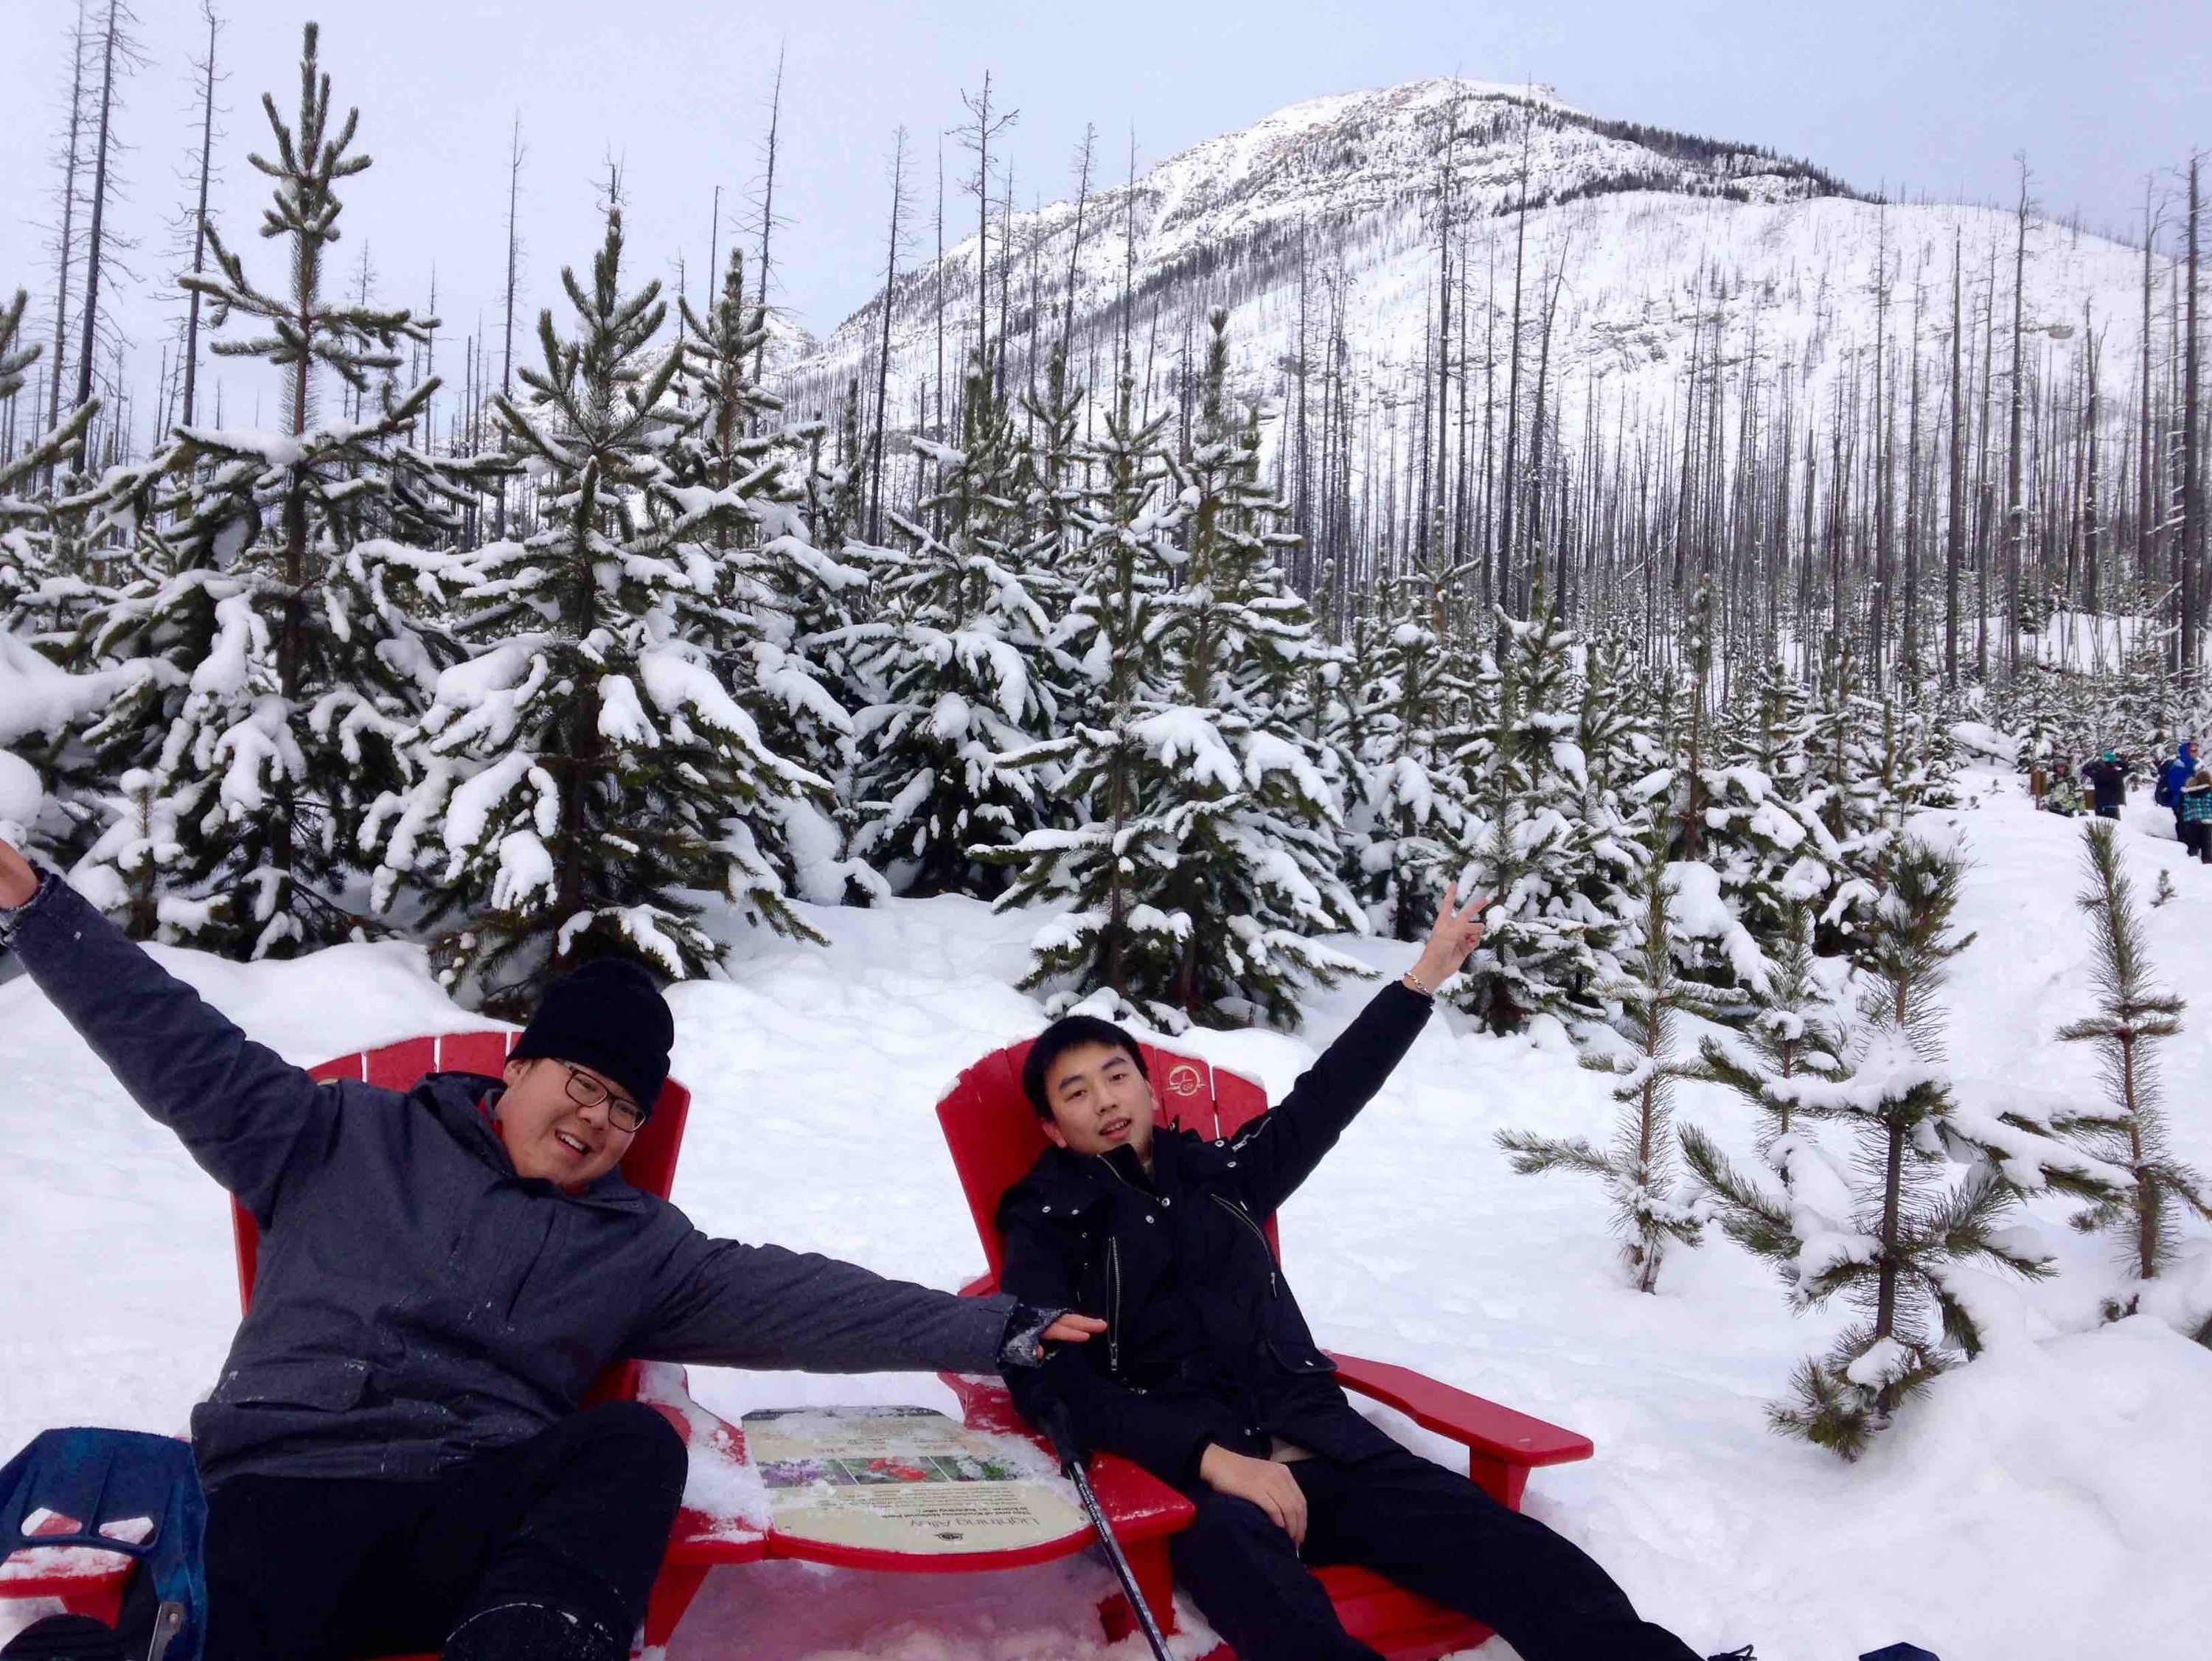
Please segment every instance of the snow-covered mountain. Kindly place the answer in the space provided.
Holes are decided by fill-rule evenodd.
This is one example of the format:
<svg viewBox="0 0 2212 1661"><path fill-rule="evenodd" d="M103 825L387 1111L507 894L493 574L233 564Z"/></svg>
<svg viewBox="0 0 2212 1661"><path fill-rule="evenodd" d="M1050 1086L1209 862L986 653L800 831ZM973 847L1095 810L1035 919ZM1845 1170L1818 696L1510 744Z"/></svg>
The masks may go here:
<svg viewBox="0 0 2212 1661"><path fill-rule="evenodd" d="M1818 396L1838 366L1874 338L1877 273L1887 270L1889 338L1908 349L1917 292L1924 299L1923 345L1948 330L1952 252L1960 252L1970 331L1992 292L1998 335L2009 324L2013 217L2001 209L1875 203L1814 166L1760 149L1599 118L1565 104L1551 90L1439 78L1304 102L1161 162L1129 185L1095 191L1082 208L1066 201L991 224L990 336L1006 338L1017 380L1050 349L1073 294L1072 359L1077 377L1098 392L1109 388L1125 324L1139 383L1170 389L1212 306L1226 306L1243 391L1272 398L1300 355L1318 373L1340 315L1349 377L1387 407L1417 381L1433 330L1446 158L1452 181L1453 336L1474 346L1473 376L1508 353L1520 203L1528 204L1522 254L1524 348L1534 375L1543 318L1557 300L1548 367L1564 425L1670 405L1698 330L1733 363L1753 351L1762 378L1788 364L1794 386ZM2140 251L2037 220L2029 234L2027 307L2039 349L2068 355L2085 315L2106 336L2102 372L2115 388L2132 372ZM977 241L970 233L943 258L902 274L892 293L890 424L912 427L938 375L941 304L944 376L955 385L977 321ZM871 366L883 326L880 300L856 312L786 371L794 409L827 414L850 376Z"/></svg>

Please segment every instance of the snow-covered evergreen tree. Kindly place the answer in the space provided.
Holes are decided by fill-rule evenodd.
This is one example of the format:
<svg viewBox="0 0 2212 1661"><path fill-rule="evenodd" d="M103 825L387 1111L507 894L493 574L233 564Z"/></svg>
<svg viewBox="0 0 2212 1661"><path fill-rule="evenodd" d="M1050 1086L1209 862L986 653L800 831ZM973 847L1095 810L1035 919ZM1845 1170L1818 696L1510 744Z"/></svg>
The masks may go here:
<svg viewBox="0 0 2212 1661"><path fill-rule="evenodd" d="M329 77L319 70L316 26L304 29L299 112L289 124L264 97L276 155L252 160L275 183L262 233L288 244L287 284L264 289L211 224L207 232L213 272L181 280L209 299L210 327L250 317L266 332L213 343L217 355L259 359L280 376L284 421L280 431L182 427L155 462L106 486L138 530L137 569L86 619L79 650L89 668L124 659L159 660L174 672L146 677L81 736L108 779L143 773L110 802L131 802L118 846L138 848L148 824L166 826L157 902L137 892L125 914L141 925L158 914L162 934L246 956L288 952L355 935L364 918L349 893L358 827L371 800L407 777L400 746L448 652L426 617L449 559L432 547L452 530L479 466L434 462L410 444L434 382L395 390L402 343L427 338L428 319L328 295L325 269L342 209L336 187L371 164L353 149L357 111L333 126ZM138 890L149 873L101 875L104 854L74 874L107 904ZM329 374L355 396L357 416L325 418L319 382Z"/></svg>
<svg viewBox="0 0 2212 1661"><path fill-rule="evenodd" d="M1820 960L1814 955L1812 916L1802 905L1790 908L1781 943L1771 953L1773 972L1743 1029L1747 1048L1708 1035L1699 1046L1703 1076L1727 1086L1753 1110L1759 1125L1758 1151L1782 1188L1779 1193L1738 1176L1711 1140L1697 1126L1684 1123L1679 1131L1683 1155L1697 1179L1724 1199L1718 1218L1725 1232L1757 1254L1796 1261L1805 1245L1852 1234L1853 1198L1850 1174L1811 1125L1793 1119L1797 1081L1808 1077L1833 1082L1847 1075L1848 1011L1838 1006L1821 979L1823 962L1842 968L1841 960ZM1776 1210L1787 1210L1790 1226L1778 1231L1771 1220Z"/></svg>
<svg viewBox="0 0 2212 1661"><path fill-rule="evenodd" d="M1327 784L1281 716L1311 625L1271 561L1280 509L1259 486L1254 436L1227 411L1224 320L1217 315L1199 432L1189 457L1175 461L1160 450L1170 415L1139 421L1128 370L1097 458L1103 488L1083 509L1086 568L1075 606L1092 633L1084 659L1104 674L1099 718L1031 753L1066 768L1066 794L1089 804L1079 827L1035 831L1000 858L1024 867L1002 906L1059 897L1072 906L1036 940L1029 986L1058 983L1057 1006L1104 986L1170 1030L1188 1022L1296 1021L1298 992L1365 968L1312 939L1314 933L1361 927L1358 907L1334 870L1337 809Z"/></svg>
<svg viewBox="0 0 2212 1661"><path fill-rule="evenodd" d="M675 386L692 420L673 441L669 457L678 501L695 490L736 500L674 550L691 579L691 591L672 591L669 600L681 634L708 650L715 673L750 717L768 750L828 779L843 771L852 732L850 670L838 643L870 579L866 562L843 556L853 548L859 477L848 420L846 453L824 458L825 429L817 422L792 434L772 425L783 403L754 380L767 325L758 300L748 297L742 250L732 249L719 299L703 318L682 301L684 366ZM827 798L803 791L775 797L788 822L761 844L781 873L811 898L833 902L844 897L848 879L874 888L864 864L836 858L842 838Z"/></svg>
<svg viewBox="0 0 2212 1661"><path fill-rule="evenodd" d="M22 447L0 464L0 624L5 624L35 605L40 590L49 577L58 575L53 544L56 510L54 492L33 488L40 476L61 465L76 451L100 405L94 401L71 409L51 431L32 433ZM20 288L0 310L0 406L9 403L26 385L28 372L42 357L43 343L21 338L27 294ZM43 619L51 628L57 620Z"/></svg>
<svg viewBox="0 0 2212 1661"><path fill-rule="evenodd" d="M2087 1151L2129 1173L2126 1186L2077 1212L2072 1224L2084 1233L2106 1233L2121 1240L2135 1289L2107 1306L2111 1316L2136 1312L2152 1285L2175 1260L2178 1222L2190 1212L2212 1222L2212 1182L2174 1157L2169 1138L2156 1049L2180 1031L2184 1000L2156 985L2132 882L2125 871L2114 822L2095 819L2085 830L2083 863L2087 886L2077 901L2091 922L2097 1011L2060 1029L2062 1040L2095 1045L2106 1100L2101 1107L2051 1116L2051 1128ZM2201 1342L2212 1343L2212 1306L2178 1311L2179 1325Z"/></svg>
<svg viewBox="0 0 2212 1661"><path fill-rule="evenodd" d="M1455 756L1467 779L1463 887L1495 895L1485 941L1452 985L1452 996L1493 1031L1511 1030L1536 1012L1595 1018L1604 1011L1599 985L1618 967L1611 948L1624 920L1601 901L1613 883L1596 865L1592 825L1583 817L1586 761L1575 739L1581 717L1571 680L1571 633L1540 596L1528 621L1501 617L1502 657L1471 688L1480 726Z"/></svg>
<svg viewBox="0 0 2212 1661"><path fill-rule="evenodd" d="M494 405L512 452L537 477L540 528L525 541L493 543L470 558L458 627L475 655L441 674L416 740L422 780L381 802L371 828L382 845L379 899L388 904L401 877L424 892L430 922L453 920L433 952L441 978L498 1012L530 1007L545 983L595 955L628 955L671 979L711 973L721 949L700 921L701 894L724 896L744 915L782 933L817 939L790 909L783 836L792 801L827 801L829 782L775 754L716 673L708 650L680 632L678 614L706 602L693 571L722 522L750 523L757 474L684 483L675 464L702 411L681 409L671 393L682 360L648 350L666 312L657 282L623 294L622 215L614 208L587 286L562 271L577 333L562 339L549 311L538 323L542 364L518 371L529 395Z"/></svg>
<svg viewBox="0 0 2212 1661"><path fill-rule="evenodd" d="M1755 1086L1765 1102L1789 1105L1794 1118L1835 1122L1856 1145L1847 1191L1812 1197L1806 1179L1838 1168L1824 1161L1793 1167L1793 1189L1736 1169L1693 1132L1685 1135L1730 1236L1774 1263L1796 1309L1814 1309L1842 1294L1860 1313L1828 1352L1802 1362L1793 1380L1796 1398L1769 1409L1773 1427L1856 1459L1905 1402L1958 1358L1978 1354L1983 1340L1961 1267L1978 1264L2035 1278L2051 1267L2008 1227L2022 1193L2051 1190L2101 1198L2122 1173L2064 1145L2026 1114L1968 1108L1955 1099L1942 1064L1940 994L1951 961L1971 943L1953 927L1966 867L1957 856L1905 838L1888 852L1890 881L1861 941L1873 980L1847 1073L1759 1076Z"/></svg>
<svg viewBox="0 0 2212 1661"><path fill-rule="evenodd" d="M1891 839L1881 821L1879 706L1866 695L1854 644L1847 636L1832 640L1825 652L1806 747L1807 789L1801 803L1816 815L1825 828L1838 874L1822 899L1817 918L1824 950L1842 949L1851 943L1879 891L1883 857Z"/></svg>
<svg viewBox="0 0 2212 1661"><path fill-rule="evenodd" d="M1611 1094L1622 1109L1610 1149L1601 1150L1583 1137L1559 1138L1513 1131L1499 1131L1497 1140L1522 1174L1566 1172L1594 1176L1604 1185L1613 1203L1615 1229L1624 1236L1623 1257L1636 1290L1653 1293L1668 1242L1697 1245L1704 1219L1693 1198L1678 1191L1672 1099L1676 1081L1699 1076L1695 1060L1677 1053L1675 1028L1680 1013L1712 1014L1719 994L1680 975L1670 936L1668 879L1660 849L1652 849L1642 878L1641 937L1624 973L1604 982L1603 995L1618 1007L1609 1023L1626 1045L1620 1052L1585 1056L1583 1064L1618 1079Z"/></svg>
<svg viewBox="0 0 2212 1661"><path fill-rule="evenodd" d="M853 794L860 813L854 852L890 873L893 887L908 893L996 894L1006 879L983 852L1013 846L1049 817L1048 795L1038 769L1010 765L1006 758L1054 737L1059 707L1049 670L1058 586L1021 512L1018 441L993 359L972 358L964 390L960 447L933 446L940 488L914 518L890 517L915 546L901 564L878 576L876 621L850 631L883 695L856 716Z"/></svg>
<svg viewBox="0 0 2212 1661"><path fill-rule="evenodd" d="M1083 631L1073 642L1101 690L1097 704L1067 733L1008 759L1013 765L1059 767L1066 798L1081 805L1085 820L1073 828L1034 830L1012 848L988 856L1016 871L999 908L1055 900L1066 906L1035 939L1024 990L1057 985L1048 1006L1057 1011L1103 987L1173 1031L1187 1019L1162 999L1180 952L1173 920L1147 900L1150 884L1174 850L1152 812L1157 794L1142 729L1169 695L1154 640L1176 555L1170 538L1182 509L1172 492L1162 445L1172 413L1139 419L1132 374L1124 364L1115 405L1091 456L1102 485L1078 510L1082 567L1069 611Z"/></svg>
<svg viewBox="0 0 2212 1661"><path fill-rule="evenodd" d="M1820 979L1820 962L1813 949L1811 914L1801 905L1788 913L1780 945L1772 952L1773 973L1766 987L1756 997L1754 1011L1743 1026L1751 1048L1748 1056L1717 1039L1706 1038L1700 1049L1707 1075L1735 1089L1761 1118L1760 1147L1766 1152L1791 1134L1792 1081L1807 1075L1832 1080L1844 1074L1845 1023Z"/></svg>
<svg viewBox="0 0 2212 1661"><path fill-rule="evenodd" d="M1436 629L1440 609L1430 579L1408 575L1388 583L1378 640L1356 646L1365 720L1353 780L1364 838L1358 856L1360 890L1372 925L1397 939L1418 939L1436 912L1456 850L1466 838L1465 813L1456 794L1458 779L1439 751L1453 697L1448 654Z"/></svg>

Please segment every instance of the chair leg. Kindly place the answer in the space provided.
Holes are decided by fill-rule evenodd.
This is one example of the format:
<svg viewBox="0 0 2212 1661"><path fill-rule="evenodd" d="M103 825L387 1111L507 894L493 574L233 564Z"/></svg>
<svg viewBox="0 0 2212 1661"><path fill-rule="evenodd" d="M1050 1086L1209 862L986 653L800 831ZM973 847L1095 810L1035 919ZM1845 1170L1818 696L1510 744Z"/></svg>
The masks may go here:
<svg viewBox="0 0 2212 1661"><path fill-rule="evenodd" d="M118 1623L127 1576L120 1573L88 1580L82 1586L57 1594L65 1613L88 1616L112 1627Z"/></svg>
<svg viewBox="0 0 2212 1661"><path fill-rule="evenodd" d="M710 1565L689 1563L664 1563L650 1597L645 1625L645 1642L648 1647L665 1646L699 1589Z"/></svg>
<svg viewBox="0 0 2212 1661"><path fill-rule="evenodd" d="M1510 1464L1476 1452L1470 1452L1468 1476L1476 1485L1512 1511L1520 1511L1528 1473L1528 1466Z"/></svg>
<svg viewBox="0 0 2212 1661"><path fill-rule="evenodd" d="M1124 1551L1141 1593L1164 1634L1173 1634L1178 1631L1174 1604L1172 1573L1167 1542L1162 1539L1124 1544ZM1101 1624L1109 1642L1117 1642L1139 1630L1135 1616L1126 1596L1117 1591L1099 1603Z"/></svg>

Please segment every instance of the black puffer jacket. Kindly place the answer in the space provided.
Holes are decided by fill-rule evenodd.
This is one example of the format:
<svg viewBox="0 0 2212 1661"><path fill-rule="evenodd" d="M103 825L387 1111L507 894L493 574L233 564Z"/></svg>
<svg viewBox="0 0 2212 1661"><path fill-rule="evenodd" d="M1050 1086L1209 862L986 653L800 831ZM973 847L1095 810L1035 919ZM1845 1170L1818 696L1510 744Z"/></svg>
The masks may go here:
<svg viewBox="0 0 2212 1661"><path fill-rule="evenodd" d="M1258 1455L1278 1437L1312 1452L1349 1460L1391 1445L1346 1403L1261 1230L1261 1223L1304 1180L1403 1056L1428 1017L1432 1001L1395 983L1384 988L1276 1107L1225 1143L1164 1129L1156 1135L1149 1177L1127 1148L1091 1157L1054 1147L1003 1197L998 1219L1006 1240L1003 1287L1027 1302L1075 1307L1110 1322L1105 1339L1058 1353L1039 1380L1066 1399L1076 1430L1088 1446L1121 1453L1176 1487L1192 1486L1206 1444ZM1012 1378L1017 1403L1034 1419L1035 1381Z"/></svg>

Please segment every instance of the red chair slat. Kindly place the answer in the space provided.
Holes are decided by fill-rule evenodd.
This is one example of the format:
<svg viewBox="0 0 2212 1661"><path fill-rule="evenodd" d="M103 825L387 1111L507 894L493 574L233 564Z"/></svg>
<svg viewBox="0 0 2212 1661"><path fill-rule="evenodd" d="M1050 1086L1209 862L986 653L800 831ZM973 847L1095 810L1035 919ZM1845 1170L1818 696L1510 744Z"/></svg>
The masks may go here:
<svg viewBox="0 0 2212 1661"><path fill-rule="evenodd" d="M1002 1267L1003 1244L996 1222L997 1207L1006 1190L1026 1173L1048 1143L1019 1086L1019 1067L1030 1046L1025 1043L992 1053L966 1070L939 1105L938 1114L993 1275Z"/></svg>
<svg viewBox="0 0 2212 1661"><path fill-rule="evenodd" d="M510 1029L445 1034L437 1040L437 1052L432 1067L424 1070L469 1072L497 1077L502 1073L506 1059L520 1034ZM415 1080L410 1078L405 1084L394 1083L392 1088L408 1088Z"/></svg>
<svg viewBox="0 0 2212 1661"><path fill-rule="evenodd" d="M410 1088L422 1076L438 1069L437 1055L440 1040L437 1037L422 1037L404 1040L366 1053L363 1076L367 1082L381 1088L403 1091Z"/></svg>
<svg viewBox="0 0 2212 1661"><path fill-rule="evenodd" d="M1219 1128L1218 1134L1225 1137L1233 1136L1248 1124L1268 1111L1269 1104L1263 1088L1255 1081L1225 1070L1216 1070L1214 1076L1215 1107Z"/></svg>
<svg viewBox="0 0 2212 1661"><path fill-rule="evenodd" d="M1142 1047L1160 1121L1178 1129L1190 1131L1210 1140L1223 1133L1217 1128L1214 1104L1215 1081L1212 1069L1204 1060L1145 1044Z"/></svg>

